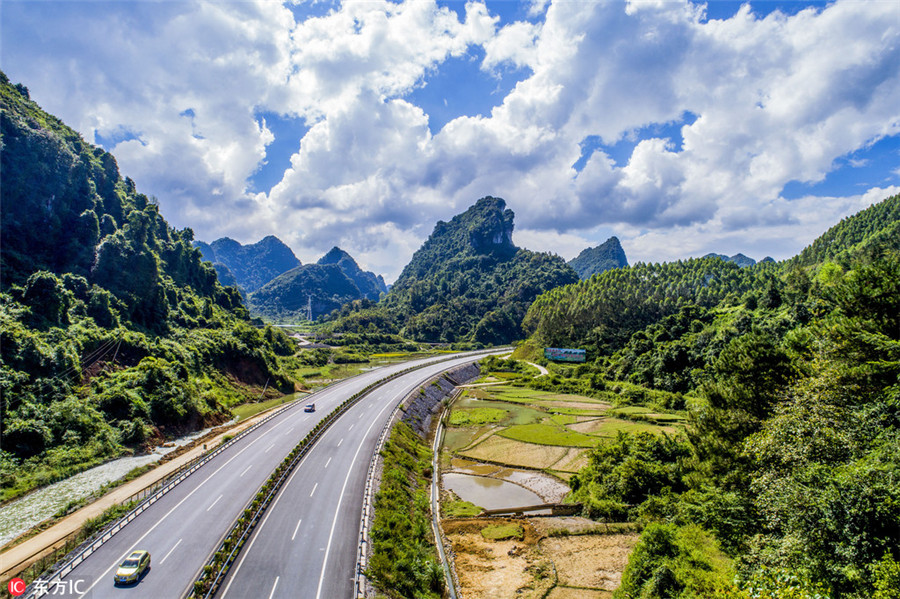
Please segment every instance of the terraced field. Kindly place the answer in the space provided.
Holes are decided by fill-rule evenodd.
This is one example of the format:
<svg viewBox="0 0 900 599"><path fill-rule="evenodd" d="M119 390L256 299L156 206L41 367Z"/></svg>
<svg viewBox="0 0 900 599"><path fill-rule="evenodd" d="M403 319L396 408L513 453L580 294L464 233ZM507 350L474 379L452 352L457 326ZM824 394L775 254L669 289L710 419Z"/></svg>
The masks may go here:
<svg viewBox="0 0 900 599"><path fill-rule="evenodd" d="M445 448L454 455L484 462L545 470L566 480L586 463L587 451L608 439L615 438L619 432L642 432L675 434L685 427L684 417L678 414L660 413L641 406L614 407L608 402L583 396L548 392L504 384L469 388L455 404L449 417Z"/></svg>

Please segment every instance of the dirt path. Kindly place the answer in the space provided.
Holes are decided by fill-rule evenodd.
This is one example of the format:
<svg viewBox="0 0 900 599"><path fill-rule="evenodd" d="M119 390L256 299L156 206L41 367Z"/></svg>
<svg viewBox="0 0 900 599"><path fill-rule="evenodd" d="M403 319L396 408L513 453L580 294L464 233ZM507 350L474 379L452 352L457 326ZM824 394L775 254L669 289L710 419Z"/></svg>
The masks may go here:
<svg viewBox="0 0 900 599"><path fill-rule="evenodd" d="M270 409L224 429L217 430L212 437L201 438L194 442L194 447L137 478L116 488L88 505L61 519L49 528L15 546L4 548L0 556L0 580L5 580L23 571L40 559L65 544L66 539L80 529L87 520L101 515L105 510L126 500L131 496L163 479L206 451L204 447L214 447L220 444L226 435L233 436L248 428L270 413Z"/></svg>

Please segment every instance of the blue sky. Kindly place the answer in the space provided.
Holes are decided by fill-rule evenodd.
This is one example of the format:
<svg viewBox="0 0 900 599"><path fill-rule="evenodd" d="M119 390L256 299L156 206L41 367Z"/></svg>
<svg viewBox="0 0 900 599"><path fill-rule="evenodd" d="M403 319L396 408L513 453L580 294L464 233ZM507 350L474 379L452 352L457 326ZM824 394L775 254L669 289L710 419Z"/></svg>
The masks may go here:
<svg viewBox="0 0 900 599"><path fill-rule="evenodd" d="M900 190L900 9L894 1L748 2L634 1L630 2L478 1L349 2L6 0L0 6L0 65L12 81L26 84L34 101L116 156L122 172L155 197L172 226L192 228L206 242L227 235L246 244L276 234L306 263L339 244L367 267L393 280L439 219L447 220L485 195L502 196L517 214L514 240L518 245L570 257L617 234L631 261L667 261L711 252L783 259L794 254L837 221Z"/></svg>

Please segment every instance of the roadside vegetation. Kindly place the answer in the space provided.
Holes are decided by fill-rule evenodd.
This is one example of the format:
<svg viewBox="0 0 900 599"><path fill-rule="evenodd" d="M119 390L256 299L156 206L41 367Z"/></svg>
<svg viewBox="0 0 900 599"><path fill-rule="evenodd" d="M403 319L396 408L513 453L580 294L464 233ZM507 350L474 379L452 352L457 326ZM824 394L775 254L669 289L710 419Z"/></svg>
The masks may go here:
<svg viewBox="0 0 900 599"><path fill-rule="evenodd" d="M397 598L410 597L441 598L444 587L444 576L441 564L438 560L432 532L428 489L432 474L432 453L428 445L403 421L394 426L382 453L384 459L382 479L374 501L375 514L371 532L373 554L366 574L380 592L386 597Z"/></svg>

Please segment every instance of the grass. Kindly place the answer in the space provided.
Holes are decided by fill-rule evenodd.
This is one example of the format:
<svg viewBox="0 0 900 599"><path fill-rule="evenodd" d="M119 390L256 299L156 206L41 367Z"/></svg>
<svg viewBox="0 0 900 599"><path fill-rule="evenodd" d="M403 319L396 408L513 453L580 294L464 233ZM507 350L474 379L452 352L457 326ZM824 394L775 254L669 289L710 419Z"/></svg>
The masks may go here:
<svg viewBox="0 0 900 599"><path fill-rule="evenodd" d="M508 411L503 409L487 407L477 407L479 408L455 409L451 412L449 419L449 425L458 427L462 426L481 425L500 421L507 416Z"/></svg>
<svg viewBox="0 0 900 599"><path fill-rule="evenodd" d="M234 407L231 410L237 421L242 421L263 411L273 407L302 399L303 397L291 399L289 395L283 397L257 403L249 403Z"/></svg>
<svg viewBox="0 0 900 599"><path fill-rule="evenodd" d="M551 416L551 420L555 423L562 426L570 424L574 424L577 422L577 418L575 415L567 414L555 414Z"/></svg>
<svg viewBox="0 0 900 599"><path fill-rule="evenodd" d="M520 524L499 524L497 525L489 525L481 530L482 537L489 540L522 539L524 536L524 531Z"/></svg>
<svg viewBox="0 0 900 599"><path fill-rule="evenodd" d="M646 432L656 434L666 433L671 434L675 433L681 428L669 427L664 427L648 422L648 423L610 418L605 421L600 429L594 434L604 437L615 437L619 431L631 433Z"/></svg>
<svg viewBox="0 0 900 599"><path fill-rule="evenodd" d="M564 447L595 447L600 441L597 437L584 434L559 426L543 423L516 425L496 433L503 437L519 441L541 445L548 445Z"/></svg>
<svg viewBox="0 0 900 599"><path fill-rule="evenodd" d="M442 514L445 518L468 517L477 516L483 511L482 508L468 501L456 500L443 502L441 508Z"/></svg>
<svg viewBox="0 0 900 599"><path fill-rule="evenodd" d="M500 409L506 411L509 415L503 420L499 422L506 426L538 422L547 416L545 411L528 406L512 404L497 401L464 399L454 404L458 408L491 408Z"/></svg>

